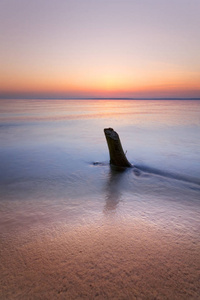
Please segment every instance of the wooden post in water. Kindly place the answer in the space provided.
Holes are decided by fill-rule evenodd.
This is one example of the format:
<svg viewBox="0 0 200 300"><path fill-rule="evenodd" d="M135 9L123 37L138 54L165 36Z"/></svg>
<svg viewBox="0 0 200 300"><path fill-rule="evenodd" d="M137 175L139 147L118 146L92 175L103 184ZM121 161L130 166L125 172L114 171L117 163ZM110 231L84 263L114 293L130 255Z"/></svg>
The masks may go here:
<svg viewBox="0 0 200 300"><path fill-rule="evenodd" d="M113 165L121 167L133 167L127 159L124 153L120 140L119 135L111 128L105 128L104 131L108 146L110 157L110 164Z"/></svg>

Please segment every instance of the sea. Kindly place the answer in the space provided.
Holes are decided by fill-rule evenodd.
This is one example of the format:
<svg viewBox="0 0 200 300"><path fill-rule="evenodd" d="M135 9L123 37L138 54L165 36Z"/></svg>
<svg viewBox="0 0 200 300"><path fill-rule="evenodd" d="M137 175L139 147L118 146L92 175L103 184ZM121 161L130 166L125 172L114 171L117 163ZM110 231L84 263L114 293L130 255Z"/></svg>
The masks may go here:
<svg viewBox="0 0 200 300"><path fill-rule="evenodd" d="M199 287L200 251L200 100L179 100L77 99L0 99L0 235L1 265L2 271L0 277L1 286L0 299L171 299L200 299ZM134 168L118 169L109 164L109 152L103 128L113 128L119 135L126 157Z"/></svg>

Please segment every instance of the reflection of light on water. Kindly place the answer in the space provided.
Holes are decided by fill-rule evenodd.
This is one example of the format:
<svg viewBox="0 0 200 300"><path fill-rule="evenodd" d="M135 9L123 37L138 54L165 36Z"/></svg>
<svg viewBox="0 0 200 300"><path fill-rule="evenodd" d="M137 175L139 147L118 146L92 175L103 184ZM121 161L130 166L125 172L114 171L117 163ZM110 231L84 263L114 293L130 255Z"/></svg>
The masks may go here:
<svg viewBox="0 0 200 300"><path fill-rule="evenodd" d="M71 120L90 119L102 119L110 118L110 121L115 122L117 116L117 121L125 125L143 126L144 124L148 122L148 127L153 127L164 126L185 125L192 124L199 127L199 118L194 113L199 110L199 106L198 101L176 101L134 100L63 100L17 100L1 99L1 110L0 121L6 122L17 123L26 121L30 122L47 121ZM191 114L195 117L191 121ZM185 112L187 109L187 115Z"/></svg>
<svg viewBox="0 0 200 300"><path fill-rule="evenodd" d="M152 219L158 223L168 219L168 215L176 215L179 202L190 203L199 197L199 191L193 189L185 191L178 182L153 174L143 174L138 177L132 171L118 172L107 165L90 168L87 163L96 160L108 163L109 159L107 146L103 132L103 128L113 126L119 133L125 150L128 150L128 159L135 165L145 165L165 172L176 173L185 176L199 177L199 112L200 106L198 101L172 101L84 100L18 100L14 101L0 100L2 112L0 116L1 127L0 136L1 144L0 157L1 161L0 170L1 197L4 201L4 210L12 215L13 228L17 222L22 222L24 214L25 224L38 223L42 220L65 220L69 223L74 221L81 222L84 213L85 221L90 216L112 213L115 217L120 214L126 216L130 213L134 217L140 218L142 215L148 222ZM174 207L166 204L165 199L174 203ZM189 215L184 213L185 221ZM8 231L10 222L8 220L7 225ZM12 211L15 204L16 210Z"/></svg>

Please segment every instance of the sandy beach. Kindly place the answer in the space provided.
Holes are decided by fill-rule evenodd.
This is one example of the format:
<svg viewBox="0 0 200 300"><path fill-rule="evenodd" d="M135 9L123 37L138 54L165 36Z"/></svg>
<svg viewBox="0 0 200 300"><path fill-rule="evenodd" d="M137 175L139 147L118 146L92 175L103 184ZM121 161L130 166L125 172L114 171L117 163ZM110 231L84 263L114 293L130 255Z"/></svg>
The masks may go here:
<svg viewBox="0 0 200 300"><path fill-rule="evenodd" d="M4 111L1 117L0 184L0 300L90 299L159 300L196 300L200 299L200 229L199 225L200 215L199 155L200 127L199 121L200 101L158 101L101 100L60 101L44 100L32 101L19 99L14 102L10 101L0 101ZM131 167L121 172L110 167L108 150L103 129L112 126L119 134L128 160L141 171L137 175Z"/></svg>
<svg viewBox="0 0 200 300"><path fill-rule="evenodd" d="M0 266L1 270L0 280L1 286L0 299L200 299L200 287L199 283L200 267L200 244L195 239L182 232L182 236L159 228L144 222L129 220L117 222L111 220L104 223L68 227L62 224L56 224L47 230L43 227L43 230L37 228L10 236L9 240L5 235L1 242L0 248L1 258Z"/></svg>

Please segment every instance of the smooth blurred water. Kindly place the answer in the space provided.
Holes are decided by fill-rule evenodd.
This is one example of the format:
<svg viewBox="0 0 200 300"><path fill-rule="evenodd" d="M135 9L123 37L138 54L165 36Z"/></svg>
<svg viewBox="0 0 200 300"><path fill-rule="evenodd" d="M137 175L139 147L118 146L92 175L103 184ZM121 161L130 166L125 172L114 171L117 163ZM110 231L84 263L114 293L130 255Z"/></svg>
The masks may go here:
<svg viewBox="0 0 200 300"><path fill-rule="evenodd" d="M200 210L200 101L184 100L171 100L167 101L151 100L0 100L0 215L0 228L2 232L6 233L36 226L48 226L54 222L63 222L70 225L76 223L80 224L107 218L119 218L124 221L128 218L140 220L159 226L198 235ZM110 168L107 146L103 131L107 127L112 127L119 133L124 149L130 162L141 170L141 175L137 177L132 168L121 172ZM94 165L98 160L101 164Z"/></svg>

